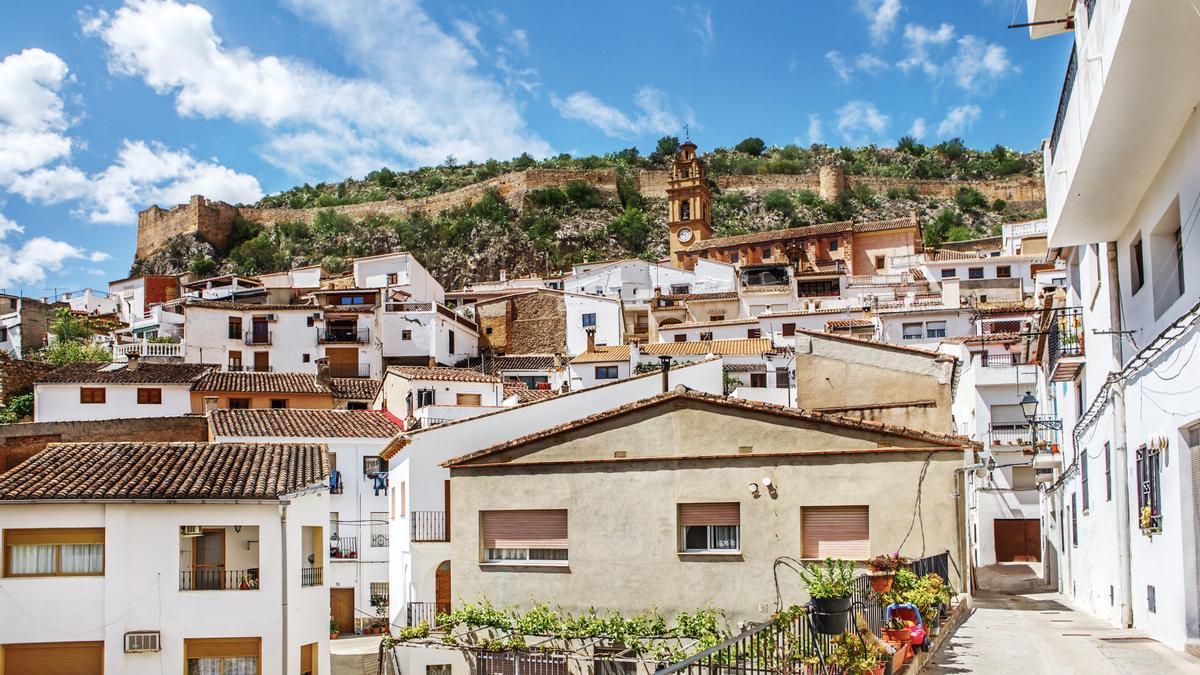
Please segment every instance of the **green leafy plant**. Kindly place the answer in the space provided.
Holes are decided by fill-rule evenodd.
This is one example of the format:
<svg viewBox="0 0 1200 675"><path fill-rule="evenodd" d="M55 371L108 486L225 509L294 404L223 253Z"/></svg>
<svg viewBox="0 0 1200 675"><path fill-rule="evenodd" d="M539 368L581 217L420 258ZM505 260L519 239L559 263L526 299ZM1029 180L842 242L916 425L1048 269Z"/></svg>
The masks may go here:
<svg viewBox="0 0 1200 675"><path fill-rule="evenodd" d="M867 564L871 571L876 572L894 573L902 567L908 566L909 560L899 554L899 551L891 554L881 554L870 559Z"/></svg>
<svg viewBox="0 0 1200 675"><path fill-rule="evenodd" d="M807 565L798 573L808 588L809 595L813 598L843 598L851 596L854 590L855 568L854 563L849 561L831 558L827 558L823 564L813 564Z"/></svg>
<svg viewBox="0 0 1200 675"><path fill-rule="evenodd" d="M737 144L734 148L735 151L740 152L754 156L760 156L767 147L763 139L756 137L748 137Z"/></svg>
<svg viewBox="0 0 1200 675"><path fill-rule="evenodd" d="M85 362L103 363L112 361L112 355L110 349L101 344L79 340L70 340L66 341L57 341L32 354L31 359L59 366Z"/></svg>
<svg viewBox="0 0 1200 675"><path fill-rule="evenodd" d="M872 672L887 655L886 651L875 644L874 641L868 640L855 633L848 631L831 639L831 647L828 661L835 671L844 675L861 675Z"/></svg>

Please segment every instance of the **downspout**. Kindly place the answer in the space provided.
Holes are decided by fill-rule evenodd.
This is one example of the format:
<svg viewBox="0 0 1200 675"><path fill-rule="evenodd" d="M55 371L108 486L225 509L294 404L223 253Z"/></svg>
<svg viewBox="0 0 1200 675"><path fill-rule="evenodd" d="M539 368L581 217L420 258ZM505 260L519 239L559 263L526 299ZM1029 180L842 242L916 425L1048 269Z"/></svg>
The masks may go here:
<svg viewBox="0 0 1200 675"><path fill-rule="evenodd" d="M1112 393L1114 422L1115 470L1116 478L1118 555L1121 620L1123 627L1133 627L1131 555L1131 533L1128 470L1127 423L1123 381L1118 380L1113 383ZM1120 372L1123 364L1122 335L1123 328L1116 241L1106 243L1110 328L1110 341L1112 356L1112 374Z"/></svg>
<svg viewBox="0 0 1200 675"><path fill-rule="evenodd" d="M282 583L281 610L282 643L281 652L281 673L287 673L289 644L288 621L288 589L289 585L288 574L288 547L287 524L287 508L289 504L289 500L281 500L280 504L281 564L281 579Z"/></svg>

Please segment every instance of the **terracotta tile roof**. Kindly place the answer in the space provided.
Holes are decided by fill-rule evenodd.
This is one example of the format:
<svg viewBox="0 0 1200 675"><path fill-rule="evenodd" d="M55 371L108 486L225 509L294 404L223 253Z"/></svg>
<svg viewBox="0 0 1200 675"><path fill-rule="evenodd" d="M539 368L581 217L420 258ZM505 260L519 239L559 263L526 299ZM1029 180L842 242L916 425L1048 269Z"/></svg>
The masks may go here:
<svg viewBox="0 0 1200 675"><path fill-rule="evenodd" d="M947 338L941 341L944 343L959 344L1009 343L1022 341L1022 333L997 333L986 335L960 336Z"/></svg>
<svg viewBox="0 0 1200 675"><path fill-rule="evenodd" d="M1028 261L1041 260L1045 257L1041 255L1030 256L1016 255L988 255L980 256L976 251L961 251L946 249L925 249L926 262L971 261L983 262L1002 261Z"/></svg>
<svg viewBox="0 0 1200 675"><path fill-rule="evenodd" d="M229 500L244 499L274 499L325 481L329 474L325 445L313 443L202 443L98 442L94 443L54 443L0 477L0 500L84 500L129 499L160 500L195 499Z"/></svg>
<svg viewBox="0 0 1200 675"><path fill-rule="evenodd" d="M825 326L826 330L859 328L864 327L874 327L874 322L867 319L840 319L834 320L826 321Z"/></svg>
<svg viewBox="0 0 1200 675"><path fill-rule="evenodd" d="M833 308L806 310L792 310L777 312L765 312L758 317L763 319L830 314L849 313L864 313L865 308L861 307L851 307L847 308Z"/></svg>
<svg viewBox="0 0 1200 675"><path fill-rule="evenodd" d="M206 308L233 311L256 311L269 312L294 310L312 312L321 308L312 304L260 304L207 300L195 300L188 298L184 304L184 308Z"/></svg>
<svg viewBox="0 0 1200 675"><path fill-rule="evenodd" d="M715 327L746 324L757 324L759 319L753 318L738 318L734 319L727 319L716 321L697 321L666 325L659 328L660 331L677 329L698 328Z"/></svg>
<svg viewBox="0 0 1200 675"><path fill-rule="evenodd" d="M73 383L90 384L189 384L195 381L204 373L215 367L211 365L166 363L146 363L138 363L135 368L130 368L129 364L111 363L80 363L67 365L45 374L37 380L38 383L59 384Z"/></svg>
<svg viewBox="0 0 1200 675"><path fill-rule="evenodd" d="M315 374L287 372L259 372L225 371L213 370L201 377L193 386L193 391L204 392L238 392L261 393L317 394L331 393L330 388L317 382Z"/></svg>
<svg viewBox="0 0 1200 675"><path fill-rule="evenodd" d="M489 374L494 375L506 370L551 370L555 364L555 356L551 354L519 354L515 355L489 356L482 360L483 370ZM473 358L465 362L465 367L478 371L481 364L481 359Z"/></svg>
<svg viewBox="0 0 1200 675"><path fill-rule="evenodd" d="M1012 301L1008 302L995 302L979 303L975 305L976 311L981 314L1025 313L1034 311L1032 305L1022 301Z"/></svg>
<svg viewBox="0 0 1200 675"><path fill-rule="evenodd" d="M724 364L722 369L726 372L766 372L767 366L763 363L734 363L732 364Z"/></svg>
<svg viewBox="0 0 1200 675"><path fill-rule="evenodd" d="M707 250L776 241L780 240L802 238L812 236L851 231L853 226L851 221L836 222L757 232L711 239L698 242L689 248L690 251Z"/></svg>
<svg viewBox="0 0 1200 675"><path fill-rule="evenodd" d="M578 429L669 401L695 401L740 410L754 411L786 418L818 422L840 427L894 435L950 448L979 447L979 443L967 437L933 432L868 420L745 399L698 392L680 387L672 391L636 401L505 442L442 462L443 467L465 467L474 460Z"/></svg>
<svg viewBox="0 0 1200 675"><path fill-rule="evenodd" d="M379 307L378 303L370 303L372 304L352 305L348 305L328 304L320 306L321 311L328 313L372 313Z"/></svg>
<svg viewBox="0 0 1200 675"><path fill-rule="evenodd" d="M515 381L505 381L504 386L503 397L506 399L512 396L516 396L518 403L524 403L534 401L543 400L557 396L561 392L551 389L532 389L523 383Z"/></svg>
<svg viewBox="0 0 1200 675"><path fill-rule="evenodd" d="M501 383L498 377L467 368L404 366L393 366L388 368L388 371L410 380L420 380L462 382Z"/></svg>
<svg viewBox="0 0 1200 675"><path fill-rule="evenodd" d="M858 223L854 223L853 230L856 233L863 233L883 231L908 227L916 227L916 221L908 217L881 221Z"/></svg>
<svg viewBox="0 0 1200 675"><path fill-rule="evenodd" d="M369 438L390 438L403 431L403 427L382 411L377 411L291 408L293 409L226 409L214 411L210 416L212 433L216 436L233 437Z"/></svg>
<svg viewBox="0 0 1200 675"><path fill-rule="evenodd" d="M595 351L582 353L571 359L571 364L582 363L628 361L630 358L630 347L627 345L617 345L607 346L599 345L595 347Z"/></svg>
<svg viewBox="0 0 1200 675"><path fill-rule="evenodd" d="M331 388L334 398L340 399L373 400L382 386L382 381L368 378L331 378Z"/></svg>
<svg viewBox="0 0 1200 675"><path fill-rule="evenodd" d="M641 347L641 353L651 355L703 355L707 354L728 355L759 355L766 352L775 350L770 339L766 338L746 338L744 339L729 339L698 341L648 343Z"/></svg>

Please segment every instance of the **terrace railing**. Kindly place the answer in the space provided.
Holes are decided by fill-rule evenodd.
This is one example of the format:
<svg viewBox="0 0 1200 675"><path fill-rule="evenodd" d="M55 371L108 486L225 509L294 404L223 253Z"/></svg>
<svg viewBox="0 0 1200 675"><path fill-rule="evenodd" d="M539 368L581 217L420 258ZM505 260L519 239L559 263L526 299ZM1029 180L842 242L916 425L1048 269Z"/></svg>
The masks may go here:
<svg viewBox="0 0 1200 675"><path fill-rule="evenodd" d="M989 367L993 368L1002 367L1013 367L1019 364L1019 355L1015 353L1006 353L1002 354L985 354L980 357L980 365L983 367Z"/></svg>
<svg viewBox="0 0 1200 675"><path fill-rule="evenodd" d="M331 540L330 545L330 559L358 559L358 545L356 537L340 537L336 540Z"/></svg>
<svg viewBox="0 0 1200 675"><path fill-rule="evenodd" d="M411 542L449 542L449 533L446 520L446 513L442 511L414 511L410 513Z"/></svg>
<svg viewBox="0 0 1200 675"><path fill-rule="evenodd" d="M1077 50L1073 47L1070 57L1058 106L1049 145L1052 160L1056 158L1056 150L1065 120L1067 111L1074 87L1074 83L1078 68Z"/></svg>
<svg viewBox="0 0 1200 675"><path fill-rule="evenodd" d="M423 622L433 627L437 625L436 617L439 611L444 612L448 611L449 607L439 607L438 603L432 602L408 602L406 608L405 614L408 626L416 626Z"/></svg>
<svg viewBox="0 0 1200 675"><path fill-rule="evenodd" d="M306 567L301 569L301 586L304 587L318 586L323 584L323 567L318 566Z"/></svg>
<svg viewBox="0 0 1200 675"><path fill-rule="evenodd" d="M185 570L180 572L179 583L179 591L230 590L254 590L259 587L258 576L258 569L234 570L219 569L207 569Z"/></svg>
<svg viewBox="0 0 1200 675"><path fill-rule="evenodd" d="M370 331L366 328L356 329L318 328L318 344L325 344L335 343L366 344L370 342Z"/></svg>

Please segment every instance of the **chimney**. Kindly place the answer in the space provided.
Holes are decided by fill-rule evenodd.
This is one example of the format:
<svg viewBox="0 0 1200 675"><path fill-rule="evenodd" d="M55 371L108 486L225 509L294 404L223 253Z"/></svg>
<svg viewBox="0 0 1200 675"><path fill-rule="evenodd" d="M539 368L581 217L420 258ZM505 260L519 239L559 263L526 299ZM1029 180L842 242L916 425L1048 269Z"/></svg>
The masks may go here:
<svg viewBox="0 0 1200 675"><path fill-rule="evenodd" d="M331 383L331 378L328 357L322 357L315 360L317 371L315 379L316 383L321 386L330 387Z"/></svg>
<svg viewBox="0 0 1200 675"><path fill-rule="evenodd" d="M590 326L585 329L587 337L587 346L585 351L589 353L595 352L595 337L596 329L594 326Z"/></svg>
<svg viewBox="0 0 1200 675"><path fill-rule="evenodd" d="M128 371L137 371L140 365L140 353L135 350L129 352L126 354L127 362L125 369Z"/></svg>
<svg viewBox="0 0 1200 675"><path fill-rule="evenodd" d="M641 354L640 349L640 345L635 341L629 343L630 355L630 372L635 373L640 362L640 358Z"/></svg>
<svg viewBox="0 0 1200 675"><path fill-rule="evenodd" d="M671 356L663 354L659 356L661 375L661 389L662 393L666 393L670 390L669 383L669 373L671 366L672 360Z"/></svg>
<svg viewBox="0 0 1200 675"><path fill-rule="evenodd" d="M505 268L501 268L499 271L499 281L504 282L507 280L507 272Z"/></svg>

